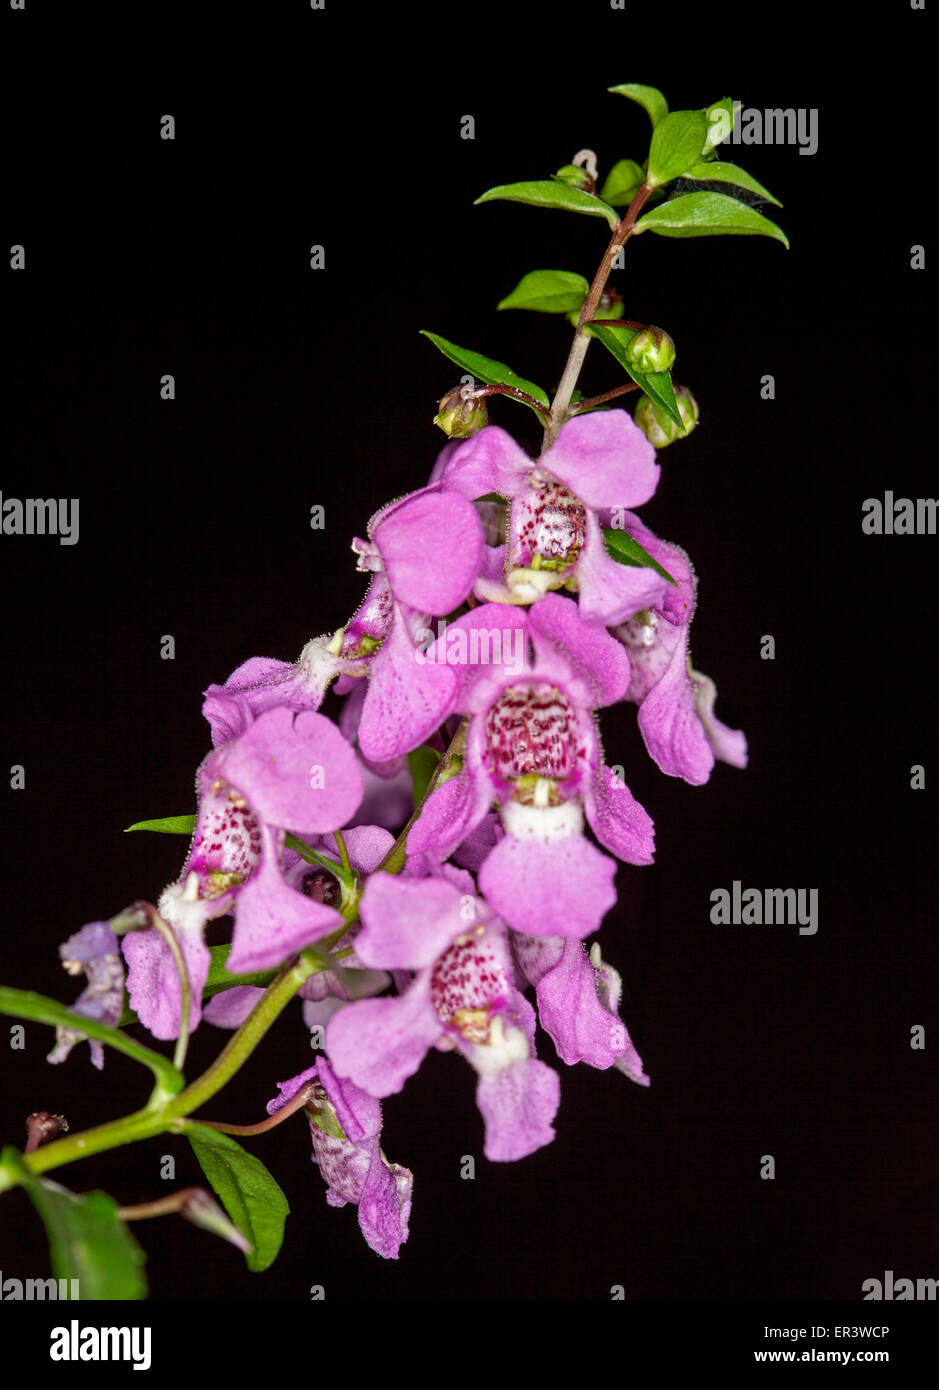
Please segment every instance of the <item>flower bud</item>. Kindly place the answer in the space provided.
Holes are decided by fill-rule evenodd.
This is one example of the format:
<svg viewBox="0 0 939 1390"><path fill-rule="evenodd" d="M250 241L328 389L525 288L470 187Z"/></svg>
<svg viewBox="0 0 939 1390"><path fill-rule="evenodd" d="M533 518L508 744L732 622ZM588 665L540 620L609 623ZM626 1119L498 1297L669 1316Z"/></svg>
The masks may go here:
<svg viewBox="0 0 939 1390"><path fill-rule="evenodd" d="M683 424L682 428L645 394L640 397L634 413L634 420L655 447L661 449L678 439L685 437L696 427L699 417L698 405L692 393L686 387L675 387L676 402Z"/></svg>
<svg viewBox="0 0 939 1390"><path fill-rule="evenodd" d="M572 164L567 164L557 170L554 176L555 180L562 182L572 187L589 192L593 192L595 188L595 181L585 168Z"/></svg>
<svg viewBox="0 0 939 1390"><path fill-rule="evenodd" d="M639 371L646 374L668 370L674 362L676 353L674 343L670 336L660 328L650 325L636 334L626 347L626 355L631 364Z"/></svg>
<svg viewBox="0 0 939 1390"><path fill-rule="evenodd" d="M474 398L465 387L455 387L439 400L438 413L434 418L434 422L449 438L468 438L489 424L485 397Z"/></svg>

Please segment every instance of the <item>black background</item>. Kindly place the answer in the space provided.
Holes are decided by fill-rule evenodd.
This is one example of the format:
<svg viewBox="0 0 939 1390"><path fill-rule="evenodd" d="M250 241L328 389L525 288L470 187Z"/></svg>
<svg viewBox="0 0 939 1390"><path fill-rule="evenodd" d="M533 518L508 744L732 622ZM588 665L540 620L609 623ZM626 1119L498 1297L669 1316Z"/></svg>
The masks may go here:
<svg viewBox="0 0 939 1390"><path fill-rule="evenodd" d="M2 979L71 1000L56 946L83 923L160 892L182 864L182 840L121 833L135 819L192 810L194 770L209 747L200 692L252 654L292 659L308 638L343 624L364 591L347 546L381 503L424 483L443 438L431 423L436 401L460 376L417 331L423 327L504 360L550 389L561 373L570 337L564 321L494 309L527 269L552 266L592 274L606 241L603 221L472 199L492 184L546 176L588 145L604 167L647 152L646 115L605 88L628 79L654 83L681 109L729 95L751 107L818 107L819 152L743 145L729 153L777 193L792 251L763 238L637 239L616 282L631 318L663 324L678 342L677 374L701 402L700 430L662 455L663 478L644 520L691 552L700 578L694 659L719 685L718 714L750 737L749 770L718 766L704 789L663 777L646 756L630 706L603 715L606 751L657 823L657 865L619 870L620 900L601 931L604 954L625 976L624 1017L654 1083L644 1092L614 1073L564 1068L556 1142L517 1165L486 1163L470 1068L436 1052L385 1112L384 1151L416 1172L411 1238L394 1264L365 1248L353 1209L329 1210L301 1118L250 1144L281 1181L292 1206L283 1253L266 1275L248 1274L239 1253L173 1218L139 1227L154 1299L306 1299L316 1283L333 1299L604 1299L621 1283L629 1300L858 1299L868 1277L937 1277L934 806L932 537L862 536L863 499L935 493L928 273L910 270L910 245L927 241L931 16L895 2L857 14L832 4L793 8L501 4L494 9L282 5L194 15L183 6L49 7L27 0L26 12L6 14L5 243L26 245L27 271L6 274L9 349L4 496L80 496L80 543L2 535L0 769L23 763L27 789L3 795ZM9 1050L0 1026L1 1140L20 1145L27 1111L64 1111L76 1131L143 1103L149 1078L116 1054L99 1076L81 1048L59 1069L46 1066L51 1030L28 1024L26 1051ZM180 1184L201 1177L184 1139L165 1139L104 1155L54 1175L77 1191L100 1186L125 1203L161 1196L160 1155L175 1154ZM290 1013L204 1115L244 1123L261 1118L275 1085L313 1060L297 1013ZM712 926L709 893L732 884L819 889L820 928ZM24 1195L3 1196L2 1277L46 1274L42 1231ZM497 401L490 416L535 450L536 422L519 406ZM616 365L592 349L582 384L592 393L619 383ZM190 1075L210 1060L225 1035L203 1024L190 1048ZM160 376L175 374L177 400L160 401ZM926 765L927 790L910 790L911 765ZM175 142L158 138L162 114L176 116ZM478 1157L476 1181L460 1180L463 1154ZM309 269L310 245L325 246L326 270ZM326 530L309 529L311 505L325 506ZM762 374L775 375L776 400L760 400ZM763 1154L776 1156L776 1180L760 1180ZM927 1027L926 1051L909 1048L915 1024ZM175 661L160 660L162 635L175 636ZM760 660L762 635L775 637L775 661ZM475 141L459 138L463 115L475 116Z"/></svg>

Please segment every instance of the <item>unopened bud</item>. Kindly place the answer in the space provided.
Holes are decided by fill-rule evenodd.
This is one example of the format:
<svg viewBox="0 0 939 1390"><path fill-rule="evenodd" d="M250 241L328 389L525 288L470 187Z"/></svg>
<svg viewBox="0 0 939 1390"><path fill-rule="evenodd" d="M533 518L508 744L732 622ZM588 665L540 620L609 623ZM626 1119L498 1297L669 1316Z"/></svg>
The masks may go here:
<svg viewBox="0 0 939 1390"><path fill-rule="evenodd" d="M676 354L674 342L666 332L657 327L650 325L636 334L626 347L626 355L631 364L640 372L647 374L669 370L674 362Z"/></svg>
<svg viewBox="0 0 939 1390"><path fill-rule="evenodd" d="M434 418L434 422L449 438L468 438L488 425L488 414L485 397L474 398L470 390L462 386L451 389L439 402L438 413Z"/></svg>
<svg viewBox="0 0 939 1390"><path fill-rule="evenodd" d="M593 193L595 189L595 180L585 168L572 164L567 164L557 170L554 176L555 180L562 182L572 187Z"/></svg>
<svg viewBox="0 0 939 1390"><path fill-rule="evenodd" d="M696 427L699 417L698 405L692 393L686 387L676 387L675 394L678 411L683 423L680 428L664 410L645 395L640 396L634 414L634 420L655 447L661 449L678 439L685 437Z"/></svg>

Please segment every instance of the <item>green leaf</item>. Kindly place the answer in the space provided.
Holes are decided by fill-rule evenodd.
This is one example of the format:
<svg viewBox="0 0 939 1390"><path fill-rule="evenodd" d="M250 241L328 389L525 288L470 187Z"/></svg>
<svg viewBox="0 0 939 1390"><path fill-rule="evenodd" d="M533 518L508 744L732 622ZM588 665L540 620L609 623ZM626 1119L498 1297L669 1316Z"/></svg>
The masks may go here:
<svg viewBox="0 0 939 1390"><path fill-rule="evenodd" d="M247 1258L248 1267L257 1273L265 1269L274 1261L283 1241L284 1225L289 1206L283 1191L262 1162L244 1149L228 1134L188 1120L184 1126L184 1132L190 1141L203 1172L231 1219L254 1248Z"/></svg>
<svg viewBox="0 0 939 1390"><path fill-rule="evenodd" d="M645 549L626 532L618 529L604 529L603 534L607 551L613 559L622 565L643 567L651 567L663 577L677 587L676 581Z"/></svg>
<svg viewBox="0 0 939 1390"><path fill-rule="evenodd" d="M677 111L666 116L656 127L651 141L646 182L650 187L658 187L683 174L686 169L699 162L708 133L707 120L703 111Z"/></svg>
<svg viewBox="0 0 939 1390"><path fill-rule="evenodd" d="M764 235L780 241L788 250L789 240L777 225L740 201L721 193L700 191L682 195L667 201L643 215L636 225L635 232L654 231L661 235L677 238L726 234Z"/></svg>
<svg viewBox="0 0 939 1390"><path fill-rule="evenodd" d="M778 206L783 206L772 194L751 175L741 168L733 164L719 161L705 161L687 170L684 177L696 180L728 183L756 194L761 198Z"/></svg>
<svg viewBox="0 0 939 1390"><path fill-rule="evenodd" d="M588 281L582 276L571 272L551 270L539 270L526 274L512 292L498 304L497 309L524 309L550 313L563 313L579 310L589 287Z"/></svg>
<svg viewBox="0 0 939 1390"><path fill-rule="evenodd" d="M493 187L476 199L475 204L498 200L514 201L536 206L570 211L588 215L604 217L612 228L620 221L617 212L596 196L558 181L550 180L528 181Z"/></svg>
<svg viewBox="0 0 939 1390"><path fill-rule="evenodd" d="M454 344L438 335L426 330L420 330L449 359L481 381L487 384L501 383L526 392L546 408L550 404L546 393L534 383L520 377L505 364Z"/></svg>
<svg viewBox="0 0 939 1390"><path fill-rule="evenodd" d="M30 1196L43 1222L48 1237L53 1278L78 1281L78 1296L81 1301L104 1300L140 1300L146 1297L147 1287L143 1271L145 1256L126 1225L117 1215L117 1203L103 1191L96 1191L77 1195L49 1180L38 1177L13 1147L6 1147L0 1156L0 1164L14 1175Z"/></svg>
<svg viewBox="0 0 939 1390"><path fill-rule="evenodd" d="M633 160L624 159L617 162L609 172L600 191L600 197L614 207L627 207L643 181L644 176L641 167Z"/></svg>
<svg viewBox="0 0 939 1390"><path fill-rule="evenodd" d="M607 90L613 93L623 95L643 107L649 116L654 129L668 114L668 106L664 96L657 88L629 83L612 87Z"/></svg>
<svg viewBox="0 0 939 1390"><path fill-rule="evenodd" d="M194 814L186 815L172 816L137 822L126 829L125 833L142 830L171 834L193 834L196 818Z"/></svg>
<svg viewBox="0 0 939 1390"><path fill-rule="evenodd" d="M636 369L628 359L625 349L638 330L621 327L601 327L593 324L590 330L616 359L633 381L681 427L683 425L674 394L670 373L666 371L646 375Z"/></svg>
<svg viewBox="0 0 939 1390"><path fill-rule="evenodd" d="M185 1084L183 1076L167 1058L134 1041L119 1030L73 1012L58 1002L33 992L0 986L0 1013L29 1019L58 1027L67 1027L86 1037L99 1040L148 1067L165 1095L169 1097L177 1095Z"/></svg>
<svg viewBox="0 0 939 1390"><path fill-rule="evenodd" d="M414 808L418 807L423 799L440 758L440 754L435 750L427 745L422 745L408 755L409 767L412 780Z"/></svg>
<svg viewBox="0 0 939 1390"><path fill-rule="evenodd" d="M724 98L705 108L704 113L708 127L707 139L702 151L702 156L707 157L713 149L731 134L733 126L733 120L735 105L731 98ZM741 103L737 101L736 108L740 107Z"/></svg>

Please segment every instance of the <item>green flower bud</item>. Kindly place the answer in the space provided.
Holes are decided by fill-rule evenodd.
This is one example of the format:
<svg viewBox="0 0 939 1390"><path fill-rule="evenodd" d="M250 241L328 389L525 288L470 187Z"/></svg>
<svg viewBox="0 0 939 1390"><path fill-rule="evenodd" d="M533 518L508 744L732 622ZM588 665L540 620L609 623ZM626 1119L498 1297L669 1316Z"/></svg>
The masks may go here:
<svg viewBox="0 0 939 1390"><path fill-rule="evenodd" d="M475 434L489 423L485 397L474 399L467 387L455 387L439 401L438 412L433 421L449 438L467 438Z"/></svg>
<svg viewBox="0 0 939 1390"><path fill-rule="evenodd" d="M686 387L675 387L676 402L683 424L681 428L655 403L644 394L640 398L634 411L634 421L643 431L651 443L659 450L676 440L687 436L696 427L699 417L698 405L692 393Z"/></svg>
<svg viewBox="0 0 939 1390"><path fill-rule="evenodd" d="M671 368L676 355L674 342L669 335L657 327L651 325L637 333L625 349L626 355L633 366L644 374L665 371Z"/></svg>
<svg viewBox="0 0 939 1390"><path fill-rule="evenodd" d="M578 189L593 193L595 189L595 182L586 169L577 165L567 164L557 170L554 176L556 180Z"/></svg>

